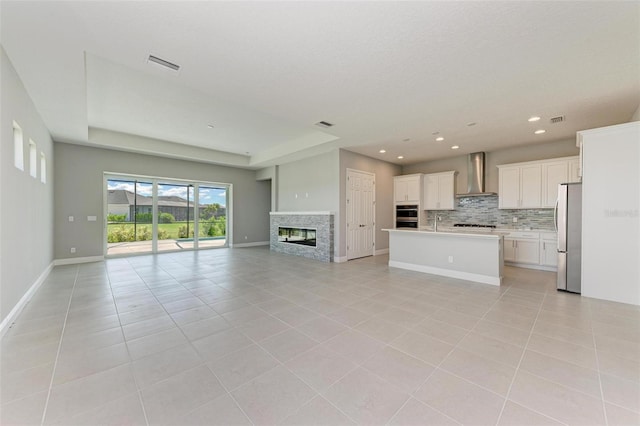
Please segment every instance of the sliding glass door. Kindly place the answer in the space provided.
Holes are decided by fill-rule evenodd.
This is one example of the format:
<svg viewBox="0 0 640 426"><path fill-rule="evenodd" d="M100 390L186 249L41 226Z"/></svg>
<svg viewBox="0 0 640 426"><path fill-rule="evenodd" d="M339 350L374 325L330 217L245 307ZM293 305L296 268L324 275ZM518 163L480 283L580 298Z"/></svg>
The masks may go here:
<svg viewBox="0 0 640 426"><path fill-rule="evenodd" d="M190 184L173 184L172 183L158 183L158 194L157 198L158 202L157 212L158 222L158 251L168 251L194 248L194 214L195 210L194 205L194 186Z"/></svg>
<svg viewBox="0 0 640 426"><path fill-rule="evenodd" d="M153 184L148 181L108 179L107 184L107 254L122 254L151 252L153 231L152 216L152 194Z"/></svg>
<svg viewBox="0 0 640 426"><path fill-rule="evenodd" d="M226 245L226 229L227 217L226 212L227 188L199 185L199 212L198 216L199 220L198 244L200 248L217 247Z"/></svg>
<svg viewBox="0 0 640 426"><path fill-rule="evenodd" d="M229 185L176 181L159 178L134 178L106 175L106 255L115 255L142 253L150 253L227 246L227 220Z"/></svg>

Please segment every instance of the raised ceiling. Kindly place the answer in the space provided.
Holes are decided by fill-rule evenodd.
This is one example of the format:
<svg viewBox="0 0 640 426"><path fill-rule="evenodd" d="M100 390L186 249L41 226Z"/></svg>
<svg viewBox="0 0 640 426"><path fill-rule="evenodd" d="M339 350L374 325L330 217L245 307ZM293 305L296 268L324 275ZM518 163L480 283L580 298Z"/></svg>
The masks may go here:
<svg viewBox="0 0 640 426"><path fill-rule="evenodd" d="M567 139L580 130L628 121L640 102L640 2L231 2L1 1L1 42L55 140L99 145L148 152L172 156L197 157L201 160L254 168L280 163L338 147L402 165L452 156L451 145L461 146L455 154ZM168 71L146 61L150 54L180 65L179 72ZM560 115L567 117L562 124L549 124L549 118ZM315 126L321 119L336 124L328 129ZM111 131L133 135L124 142ZM543 118L535 124L526 121L532 114ZM543 135L533 135L537 128L547 129Z"/></svg>

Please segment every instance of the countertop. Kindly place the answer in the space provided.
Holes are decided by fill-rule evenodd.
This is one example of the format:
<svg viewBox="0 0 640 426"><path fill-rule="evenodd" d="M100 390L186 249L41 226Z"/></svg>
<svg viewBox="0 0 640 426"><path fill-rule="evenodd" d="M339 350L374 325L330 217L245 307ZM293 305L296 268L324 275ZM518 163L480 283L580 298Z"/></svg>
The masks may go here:
<svg viewBox="0 0 640 426"><path fill-rule="evenodd" d="M463 230L448 228L438 229L436 232L431 229L423 229L425 228L417 229L405 228L395 229L382 229L382 231L404 233L420 234L424 235L441 236L461 237L482 238L498 238L503 237L506 233L493 230L494 231L480 230Z"/></svg>

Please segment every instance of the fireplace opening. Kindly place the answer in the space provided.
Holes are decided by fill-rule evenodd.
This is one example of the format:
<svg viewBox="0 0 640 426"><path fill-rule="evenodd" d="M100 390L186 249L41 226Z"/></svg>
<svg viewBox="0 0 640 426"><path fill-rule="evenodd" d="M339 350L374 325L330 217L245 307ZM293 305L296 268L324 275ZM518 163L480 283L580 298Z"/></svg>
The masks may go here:
<svg viewBox="0 0 640 426"><path fill-rule="evenodd" d="M310 228L278 227L278 240L279 242L303 245L312 247L316 247L316 229Z"/></svg>

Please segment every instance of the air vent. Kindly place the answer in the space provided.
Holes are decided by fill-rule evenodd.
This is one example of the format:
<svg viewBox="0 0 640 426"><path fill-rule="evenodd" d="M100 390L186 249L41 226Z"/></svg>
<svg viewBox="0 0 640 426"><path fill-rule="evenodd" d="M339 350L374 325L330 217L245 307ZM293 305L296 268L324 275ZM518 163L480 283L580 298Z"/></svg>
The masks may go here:
<svg viewBox="0 0 640 426"><path fill-rule="evenodd" d="M149 55L148 60L148 62L152 62L170 69L174 71L178 71L181 67L178 65L165 60L152 55Z"/></svg>
<svg viewBox="0 0 640 426"><path fill-rule="evenodd" d="M555 116L557 117L553 117L550 119L550 123L554 124L564 122L565 120L565 116Z"/></svg>
<svg viewBox="0 0 640 426"><path fill-rule="evenodd" d="M321 127L328 128L333 126L333 124L326 121L320 121L314 124Z"/></svg>

